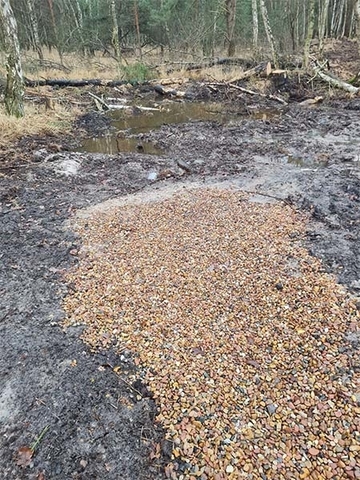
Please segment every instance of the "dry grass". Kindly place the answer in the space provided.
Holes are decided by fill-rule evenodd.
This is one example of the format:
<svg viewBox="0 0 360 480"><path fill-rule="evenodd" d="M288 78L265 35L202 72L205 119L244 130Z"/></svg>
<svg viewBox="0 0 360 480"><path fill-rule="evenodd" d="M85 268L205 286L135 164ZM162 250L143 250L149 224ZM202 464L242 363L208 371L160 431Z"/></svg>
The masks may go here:
<svg viewBox="0 0 360 480"><path fill-rule="evenodd" d="M115 59L98 52L92 57L86 57L76 54L65 54L63 62L66 69L61 68L60 58L57 53L44 51L45 62L41 63L34 52L23 53L22 58L24 74L30 79L37 79L41 78L54 79L58 78L67 79L100 79L106 81L127 79L127 69L142 63L147 67L149 76L161 79L176 76L198 80L228 81L237 76L241 70L238 66L217 66L189 72L180 66L176 69L176 62L179 62L179 56L166 55L162 57L159 51L153 50L150 54L144 55L142 61L135 55L123 57L123 65L119 66ZM199 54L195 56L185 55L184 51L180 61L187 62L201 63L203 57ZM5 73L1 66L5 63L0 61L0 76ZM225 52L217 52L219 57L225 57ZM168 69L174 69L170 74Z"/></svg>
<svg viewBox="0 0 360 480"><path fill-rule="evenodd" d="M40 62L35 52L22 52L22 62L24 74L28 79L100 79L104 81L117 80L140 80L156 77L160 79L169 78L181 78L181 83L188 80L229 81L237 77L242 70L237 66L219 66L193 71L187 71L180 65L176 68L180 53L176 55L174 52L163 57L158 50L154 49L145 54L141 63L139 57L132 55L124 57L121 67L115 59L98 52L92 57L87 57L76 54L65 54L63 60L63 67L57 52L44 52L44 62ZM27 135L41 135L63 133L70 130L72 121L79 113L79 109L74 104L69 102L69 97L77 96L80 91L62 89L56 94L53 89L46 87L33 89L26 88L27 98L35 99L35 102L27 103L25 117L21 119L9 118L5 113L4 108L0 104L0 146ZM56 111L45 111L45 106L37 103L43 101L45 96L54 98L56 103ZM180 61L201 63L201 52L197 55L186 55L185 51ZM6 76L4 55L0 53L0 80ZM219 57L224 56L225 52L217 52Z"/></svg>
<svg viewBox="0 0 360 480"><path fill-rule="evenodd" d="M25 116L19 119L6 115L3 105L0 106L0 146L4 146L10 142L25 136L32 135L61 134L70 131L75 112L66 110L64 107L57 105L55 110L51 110L45 111L45 107L42 105L29 104L25 106Z"/></svg>

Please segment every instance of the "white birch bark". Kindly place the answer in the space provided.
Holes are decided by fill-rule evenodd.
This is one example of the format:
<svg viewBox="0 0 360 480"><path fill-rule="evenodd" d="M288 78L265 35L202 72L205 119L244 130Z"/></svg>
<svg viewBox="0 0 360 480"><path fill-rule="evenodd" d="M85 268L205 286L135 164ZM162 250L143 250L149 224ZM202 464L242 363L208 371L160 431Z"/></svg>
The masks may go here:
<svg viewBox="0 0 360 480"><path fill-rule="evenodd" d="M328 18L330 0L324 0L324 2L322 8L320 12L319 36L319 48L321 54L323 52L324 40Z"/></svg>
<svg viewBox="0 0 360 480"><path fill-rule="evenodd" d="M257 0L252 0L252 9L253 37L253 45L255 50L259 49L258 48L258 36L259 30L258 19L258 15Z"/></svg>
<svg viewBox="0 0 360 480"><path fill-rule="evenodd" d="M112 41L115 53L117 59L119 63L121 59L121 53L119 41L119 30L117 18L116 5L115 0L111 0L111 13L113 25L112 32Z"/></svg>
<svg viewBox="0 0 360 480"><path fill-rule="evenodd" d="M310 48L312 38L314 29L315 7L315 0L310 0L308 5L307 26L307 30L304 47L304 64L306 68L307 68L309 64Z"/></svg>
<svg viewBox="0 0 360 480"><path fill-rule="evenodd" d="M277 52L270 22L266 5L264 0L259 0L260 4L260 8L266 34L271 49L274 66L277 69L279 66L278 54Z"/></svg>
<svg viewBox="0 0 360 480"><path fill-rule="evenodd" d="M5 93L5 106L7 114L19 117L24 116L24 108L23 104L24 90L23 76L20 55L20 51L17 30L17 24L9 0L0 0L0 21L2 25L5 43L5 48L7 56L6 63L7 77L7 81Z"/></svg>
<svg viewBox="0 0 360 480"><path fill-rule="evenodd" d="M29 14L29 18L31 26L32 40L33 46L36 51L37 52L40 59L41 60L43 60L43 55L40 42L39 31L38 23L35 12L34 0L27 0L27 5Z"/></svg>
<svg viewBox="0 0 360 480"><path fill-rule="evenodd" d="M360 0L356 0L355 7L355 12L356 30L356 37L358 46L358 50L360 54Z"/></svg>

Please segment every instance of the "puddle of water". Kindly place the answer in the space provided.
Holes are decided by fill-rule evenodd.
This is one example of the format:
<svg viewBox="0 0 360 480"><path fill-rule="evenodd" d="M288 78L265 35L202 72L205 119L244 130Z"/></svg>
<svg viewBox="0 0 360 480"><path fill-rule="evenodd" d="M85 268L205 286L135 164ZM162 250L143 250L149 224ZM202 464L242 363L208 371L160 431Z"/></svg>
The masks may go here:
<svg viewBox="0 0 360 480"><path fill-rule="evenodd" d="M92 153L98 153L115 154L119 152L136 152L154 155L162 155L164 152L159 148L149 142L140 142L139 139L133 138L119 138L116 134L103 137L85 139L82 143L81 151Z"/></svg>
<svg viewBox="0 0 360 480"><path fill-rule="evenodd" d="M117 130L102 138L91 138L83 141L83 147L79 150L94 153L101 153L114 154L120 152L136 152L157 155L165 153L154 145L148 142L140 142L135 138L123 138L124 133L129 134L135 134L145 133L158 128L166 124L174 124L187 123L191 121L216 121L223 124L228 124L242 117L264 120L268 120L279 114L279 111L260 111L248 112L243 110L239 112L229 112L224 109L224 105L218 103L200 102L160 102L156 104L145 105L159 110L143 111L134 106L128 109L114 110L108 114L112 121L112 126Z"/></svg>
<svg viewBox="0 0 360 480"><path fill-rule="evenodd" d="M144 133L159 128L165 124L173 124L186 123L192 121L208 121L215 120L224 123L239 116L235 113L229 113L224 110L224 106L220 104L199 102L173 102L169 103L162 103L157 105L158 111L144 112L138 111L134 107L135 113L130 115L125 112L115 111L111 113L112 125L119 130L130 130L133 134Z"/></svg>

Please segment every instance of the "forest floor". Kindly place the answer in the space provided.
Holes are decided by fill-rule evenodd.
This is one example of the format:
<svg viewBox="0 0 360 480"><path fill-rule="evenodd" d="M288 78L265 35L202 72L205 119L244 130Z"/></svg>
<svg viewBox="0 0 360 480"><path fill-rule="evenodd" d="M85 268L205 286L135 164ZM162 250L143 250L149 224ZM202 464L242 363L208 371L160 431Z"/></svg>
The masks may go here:
<svg viewBox="0 0 360 480"><path fill-rule="evenodd" d="M79 146L87 138L100 137L112 130L110 117L91 111L78 118L71 136L30 136L17 141L1 153L0 182L1 247L0 252L0 415L1 445L0 472L3 479L95 479L128 480L172 478L360 478L358 424L360 400L359 365L360 227L360 101L341 95L326 96L324 103L308 107L295 102L324 93L321 84L282 87L293 102L284 107L266 98L250 98L221 86L217 92L195 82L181 87L189 93L189 104L212 101L228 114L224 120L185 121L121 134L135 140L134 151L99 153L83 152ZM160 268L185 269L190 280L184 284L182 275L174 277L177 304L190 331L178 335L162 320L161 326L176 347L163 356L166 343L157 342L164 334L150 322L138 326L118 321L121 311L114 309L109 291L131 292L128 309L134 319L151 310L150 318L162 318L163 309L146 301L147 290L138 299L134 282L126 279L126 267L145 276L154 270L166 285L168 278ZM207 359L215 366L215 390L228 392L227 399L215 397L215 409L204 413L185 390L185 407L173 392L189 371L198 386L197 396L203 394L201 374L208 371ZM238 301L242 307L257 304L272 315L271 325L259 317L239 329L225 294L229 284L234 285L243 271L242 296ZM200 314L188 294L199 285L211 294L203 308L224 310L231 320L217 331L223 317ZM138 87L126 93L131 104L161 104L150 87ZM202 266L217 278L207 286L196 268L205 259L200 239L204 237L211 259ZM228 423L235 399L244 414L234 433ZM114 250L119 229L130 253L123 264L116 263L124 252ZM288 373L281 359L295 351L298 373ZM241 239L243 247L227 253L218 265L217 255ZM224 279L223 267L232 271L234 258L242 270ZM191 308L201 320L196 333L191 328ZM208 337L210 331L227 333L223 343ZM296 395L283 402L287 382ZM304 396L302 391L314 376L319 380ZM295 319L286 318L284 305L290 305ZM130 115L140 122L142 114L134 108ZM160 287L152 276L145 288ZM232 371L238 357L241 373ZM234 345L246 345L241 352L234 352ZM199 428L205 444L193 433ZM70 317L64 330L65 307ZM235 376L240 390L232 391ZM116 331L123 326L129 338ZM147 155L147 144L156 149ZM118 269L112 278L111 263ZM130 264L138 255L139 265ZM270 362L278 362L274 373ZM220 423L211 424L214 414ZM243 458L233 452L247 452ZM266 268L257 262L262 257Z"/></svg>

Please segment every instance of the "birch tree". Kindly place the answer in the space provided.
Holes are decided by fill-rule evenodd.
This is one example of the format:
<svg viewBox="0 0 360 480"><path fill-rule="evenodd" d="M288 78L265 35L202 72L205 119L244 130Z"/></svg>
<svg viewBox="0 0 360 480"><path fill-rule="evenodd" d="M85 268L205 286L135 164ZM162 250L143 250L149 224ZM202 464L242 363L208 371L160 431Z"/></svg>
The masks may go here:
<svg viewBox="0 0 360 480"><path fill-rule="evenodd" d="M29 14L29 18L31 27L31 33L33 46L36 51L38 54L40 60L43 60L43 55L40 41L38 21L36 16L35 9L34 0L27 0L27 6Z"/></svg>
<svg viewBox="0 0 360 480"><path fill-rule="evenodd" d="M119 29L117 17L116 6L115 0L111 0L111 13L113 25L112 32L112 42L114 49L116 58L119 63L121 59L121 54L119 38Z"/></svg>
<svg viewBox="0 0 360 480"><path fill-rule="evenodd" d="M5 92L5 106L7 114L16 116L17 118L24 116L24 108L23 104L24 90L24 86L21 62L20 57L20 51L18 38L17 25L9 0L0 0L0 21L4 34L5 48L7 56L6 62L7 78L7 82Z"/></svg>
<svg viewBox="0 0 360 480"><path fill-rule="evenodd" d="M359 54L360 52L360 0L356 0L355 6L355 10L356 28L356 35L358 47Z"/></svg>
<svg viewBox="0 0 360 480"><path fill-rule="evenodd" d="M142 59L142 54L141 39L140 30L139 17L139 13L138 9L137 0L134 0L134 17L136 32L137 42L138 44L138 48L140 59Z"/></svg>
<svg viewBox="0 0 360 480"><path fill-rule="evenodd" d="M47 0L49 8L54 37L55 41L55 45L58 51L58 52L60 59L62 65L63 63L63 59L62 48L59 41L58 29L57 28L55 14L54 9L53 0Z"/></svg>
<svg viewBox="0 0 360 480"><path fill-rule="evenodd" d="M275 68L279 68L279 63L277 50L275 45L275 41L273 35L271 26L266 5L264 0L259 0L260 8L263 21L266 34L271 49L273 61Z"/></svg>
<svg viewBox="0 0 360 480"><path fill-rule="evenodd" d="M309 64L310 48L311 41L313 36L315 19L315 0L309 0L308 12L307 19L307 31L305 40L304 51L304 64L307 68Z"/></svg>
<svg viewBox="0 0 360 480"><path fill-rule="evenodd" d="M330 0L324 0L324 2L320 11L319 22L319 49L321 53L323 52L324 40L328 18Z"/></svg>
<svg viewBox="0 0 360 480"><path fill-rule="evenodd" d="M253 37L253 45L256 52L258 48L258 36L259 30L258 19L258 15L257 0L252 0L252 17Z"/></svg>

